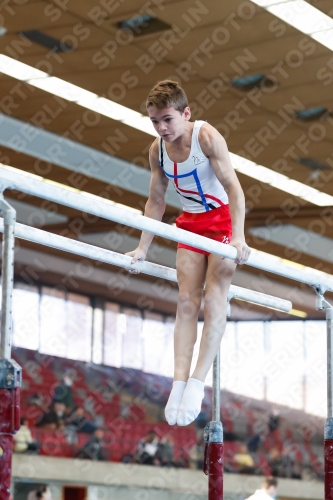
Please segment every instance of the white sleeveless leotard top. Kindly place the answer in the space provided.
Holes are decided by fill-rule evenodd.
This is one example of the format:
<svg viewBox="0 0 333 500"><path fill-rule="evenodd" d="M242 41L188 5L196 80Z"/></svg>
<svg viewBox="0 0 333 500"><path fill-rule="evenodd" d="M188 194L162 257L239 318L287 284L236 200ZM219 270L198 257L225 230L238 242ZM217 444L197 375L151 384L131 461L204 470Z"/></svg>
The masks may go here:
<svg viewBox="0 0 333 500"><path fill-rule="evenodd" d="M224 205L228 204L228 196L215 174L209 160L202 151L199 142L198 137L201 126L207 122L201 121L195 121L192 135L190 155L186 161L180 163L172 162L168 156L164 142L160 136L159 141L159 163L165 174L173 183L178 194L184 211L192 213L200 213L209 211Z"/></svg>

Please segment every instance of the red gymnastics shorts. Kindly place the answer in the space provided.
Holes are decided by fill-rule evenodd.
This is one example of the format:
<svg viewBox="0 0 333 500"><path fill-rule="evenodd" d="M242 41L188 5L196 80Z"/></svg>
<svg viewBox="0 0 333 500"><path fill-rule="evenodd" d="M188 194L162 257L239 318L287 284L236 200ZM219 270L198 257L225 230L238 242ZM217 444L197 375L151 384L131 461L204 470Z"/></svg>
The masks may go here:
<svg viewBox="0 0 333 500"><path fill-rule="evenodd" d="M230 243L232 235L232 223L230 214L229 205L224 205L220 207L209 211L208 212L196 213L183 212L175 221L177 227L188 231L226 244ZM183 248L209 256L211 253L178 242L178 248Z"/></svg>

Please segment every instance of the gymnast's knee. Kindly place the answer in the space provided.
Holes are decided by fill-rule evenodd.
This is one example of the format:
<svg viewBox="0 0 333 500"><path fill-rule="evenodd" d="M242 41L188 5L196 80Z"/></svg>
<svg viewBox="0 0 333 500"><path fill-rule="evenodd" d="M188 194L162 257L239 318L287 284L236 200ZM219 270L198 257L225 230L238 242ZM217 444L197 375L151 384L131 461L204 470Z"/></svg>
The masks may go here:
<svg viewBox="0 0 333 500"><path fill-rule="evenodd" d="M200 309L202 296L202 291L192 292L187 291L189 290L183 290L179 289L178 306L177 313L182 316L191 317L197 317Z"/></svg>
<svg viewBox="0 0 333 500"><path fill-rule="evenodd" d="M204 303L204 316L205 322L213 323L223 328L226 321L227 307L227 296L216 291L211 291L205 294Z"/></svg>

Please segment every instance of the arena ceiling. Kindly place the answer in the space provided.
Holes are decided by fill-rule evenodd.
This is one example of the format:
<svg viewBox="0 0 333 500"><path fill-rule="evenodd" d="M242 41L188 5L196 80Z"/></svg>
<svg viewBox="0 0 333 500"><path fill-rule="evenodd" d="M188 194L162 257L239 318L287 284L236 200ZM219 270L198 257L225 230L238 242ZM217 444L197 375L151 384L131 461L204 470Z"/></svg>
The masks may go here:
<svg viewBox="0 0 333 500"><path fill-rule="evenodd" d="M331 273L333 264L332 238L333 172L333 43L320 43L309 31L296 29L291 16L286 23L278 10L262 8L275 3L269 0L248 1L230 0L134 0L60 0L54 1L14 0L0 5L0 125L1 163L93 194L110 198L117 203L142 211L148 194L149 169L147 152L153 139L154 129L140 115L145 114L144 103L149 90L158 80L171 77L183 85L188 95L194 119L203 119L216 126L225 137L247 199L246 235L249 245L253 248L305 266ZM36 225L35 208L44 208L44 229L122 252L133 250L140 232L101 219L95 220L65 207L49 208L38 199L7 191L18 211L19 221ZM69 288L144 307L153 298L156 311L175 313L176 288L172 288L169 296L157 296L151 287L157 280L144 276L131 276L100 265L93 278L81 273L75 281L65 280ZM243 266L235 275L234 283L290 299L301 316L322 317L315 309L314 292L296 283ZM35 255L46 263L38 272L37 282L57 284L77 261L75 257L21 241L15 273L22 278L28 265L37 269ZM151 260L173 267L176 244L157 237ZM109 112L92 106L87 93L80 97L80 88L107 100L137 112L138 122L129 111L128 119L111 107ZM251 319L268 317L267 310L243 304L233 308L233 317ZM98 151L109 157L103 168L85 170L81 168L85 155L94 158ZM179 203L170 191L164 221L172 223L179 212ZM333 14L333 1L319 0L310 3L329 20ZM262 74L256 85L237 86L235 79ZM124 287L115 289L106 285L103 273L124 282ZM32 67L60 80L45 80L38 74L28 73ZM298 116L297 112L317 108L316 116ZM274 317L291 318L297 317L270 312ZM14 61L28 65L25 72ZM65 90L66 82L77 86ZM51 146L57 143L61 150Z"/></svg>

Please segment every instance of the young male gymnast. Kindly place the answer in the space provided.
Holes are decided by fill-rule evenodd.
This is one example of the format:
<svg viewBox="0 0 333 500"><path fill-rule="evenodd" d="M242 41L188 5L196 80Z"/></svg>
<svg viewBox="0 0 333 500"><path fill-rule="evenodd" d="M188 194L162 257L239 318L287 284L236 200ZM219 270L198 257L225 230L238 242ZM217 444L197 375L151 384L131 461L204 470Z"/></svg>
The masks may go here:
<svg viewBox="0 0 333 500"><path fill-rule="evenodd" d="M244 232L245 203L243 192L230 160L225 140L214 127L203 121L190 122L191 113L185 92L175 81L165 80L155 85L149 94L146 103L147 111L159 137L152 144L149 154L151 177L149 197L145 207L145 216L161 221L165 209L165 195L169 179L173 182L183 207L183 212L176 220L177 227L233 246L238 250L235 262L183 244L178 244L176 264L179 294L174 336L174 350L175 358L173 386L165 410L166 421L171 425L185 426L194 421L200 412L204 391L204 381L216 355L225 329L226 319L227 296L236 265L245 263L251 252L245 241ZM190 371L194 345L197 338L197 322L203 294L204 284L204 325L197 364L191 376ZM154 235L143 231L138 247L127 254L132 257L131 263L145 259Z"/></svg>

